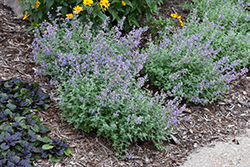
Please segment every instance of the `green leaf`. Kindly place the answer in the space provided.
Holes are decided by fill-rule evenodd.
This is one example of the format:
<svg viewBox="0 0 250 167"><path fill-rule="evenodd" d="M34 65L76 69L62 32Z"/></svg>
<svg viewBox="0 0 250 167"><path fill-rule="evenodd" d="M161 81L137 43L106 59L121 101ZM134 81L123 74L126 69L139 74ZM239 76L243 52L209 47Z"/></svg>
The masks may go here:
<svg viewBox="0 0 250 167"><path fill-rule="evenodd" d="M32 160L31 158L32 161L39 159L41 159L41 156L38 154L32 154L32 158L31 156Z"/></svg>
<svg viewBox="0 0 250 167"><path fill-rule="evenodd" d="M71 149L68 148L64 150L65 155L68 156L72 155L73 157L73 153Z"/></svg>
<svg viewBox="0 0 250 167"><path fill-rule="evenodd" d="M32 5L35 7L36 5L36 0L29 0L29 1L31 4Z"/></svg>
<svg viewBox="0 0 250 167"><path fill-rule="evenodd" d="M16 146L15 144L15 149L16 149L22 153L26 150L19 144L17 144Z"/></svg>
<svg viewBox="0 0 250 167"><path fill-rule="evenodd" d="M5 82L4 87L9 88L13 86L14 85L11 85L7 82Z"/></svg>
<svg viewBox="0 0 250 167"><path fill-rule="evenodd" d="M3 97L7 97L9 96L5 93L0 93L0 98Z"/></svg>
<svg viewBox="0 0 250 167"><path fill-rule="evenodd" d="M109 9L111 10L108 10L111 14L113 18L112 21L113 22L116 18L118 14L119 13L115 10Z"/></svg>
<svg viewBox="0 0 250 167"><path fill-rule="evenodd" d="M3 156L7 156L5 155L11 150L9 149L5 151L1 151L1 153Z"/></svg>
<svg viewBox="0 0 250 167"><path fill-rule="evenodd" d="M10 123L4 123L6 124L2 124L0 127L0 129L4 131L8 129L11 129L11 125L8 124Z"/></svg>
<svg viewBox="0 0 250 167"><path fill-rule="evenodd" d="M67 16L65 15L68 14L68 8L64 6L63 6L60 11L61 11L63 17Z"/></svg>
<svg viewBox="0 0 250 167"><path fill-rule="evenodd" d="M133 4L128 0L123 0L126 4L126 6L131 6L129 7L133 8Z"/></svg>
<svg viewBox="0 0 250 167"><path fill-rule="evenodd" d="M27 118L25 117L16 117L13 119L17 122L22 121L20 120L25 120Z"/></svg>
<svg viewBox="0 0 250 167"><path fill-rule="evenodd" d="M5 108L4 113L7 113L11 115L13 114L10 109L6 109Z"/></svg>
<svg viewBox="0 0 250 167"><path fill-rule="evenodd" d="M133 23L132 26L133 24L136 25L138 27L140 27L139 24L135 18L134 18L130 21Z"/></svg>
<svg viewBox="0 0 250 167"><path fill-rule="evenodd" d="M41 141L36 140L35 142L30 142L31 145L36 146L36 147L40 145Z"/></svg>
<svg viewBox="0 0 250 167"><path fill-rule="evenodd" d="M37 137L37 140L41 141L45 143L49 143L53 141L48 137L46 136L44 137Z"/></svg>
<svg viewBox="0 0 250 167"><path fill-rule="evenodd" d="M41 107L43 107L43 109L47 110L50 106L47 104L45 104Z"/></svg>
<svg viewBox="0 0 250 167"><path fill-rule="evenodd" d="M38 19L40 20L41 19L43 15L42 10L41 10L39 11L38 12Z"/></svg>
<svg viewBox="0 0 250 167"><path fill-rule="evenodd" d="M39 129L46 131L46 133L50 131L50 129L49 128L45 126L41 126L41 128Z"/></svg>
<svg viewBox="0 0 250 167"><path fill-rule="evenodd" d="M77 0L76 4L77 3L78 4L83 1L81 0Z"/></svg>
<svg viewBox="0 0 250 167"><path fill-rule="evenodd" d="M36 13L32 16L31 17L33 21L34 19L34 22L38 22L39 18L38 17L38 13Z"/></svg>
<svg viewBox="0 0 250 167"><path fill-rule="evenodd" d="M149 12L147 12L146 15L146 22L149 22L152 17L152 14Z"/></svg>
<svg viewBox="0 0 250 167"><path fill-rule="evenodd" d="M22 6L20 5L22 7L23 11L24 14L26 10L27 11L30 7L30 4L29 3L27 4ZM21 4L20 2L19 4Z"/></svg>
<svg viewBox="0 0 250 167"><path fill-rule="evenodd" d="M20 123L20 126L24 129L28 129L30 128L26 125L26 121L24 120L23 119Z"/></svg>
<svg viewBox="0 0 250 167"><path fill-rule="evenodd" d="M17 85L15 88L8 92L8 93L12 93L11 94L18 91L19 89L19 87Z"/></svg>
<svg viewBox="0 0 250 167"><path fill-rule="evenodd" d="M31 129L36 132L40 132L40 127L36 124L33 126L31 126Z"/></svg>
<svg viewBox="0 0 250 167"><path fill-rule="evenodd" d="M9 102L6 106L12 111L16 110L17 106L16 108L16 105L10 103Z"/></svg>
<svg viewBox="0 0 250 167"><path fill-rule="evenodd" d="M24 101L28 103L28 105L31 105L33 100L31 99L27 99Z"/></svg>
<svg viewBox="0 0 250 167"><path fill-rule="evenodd" d="M54 3L55 0L49 0L47 1L46 2L46 10L49 11L51 7Z"/></svg>
<svg viewBox="0 0 250 167"><path fill-rule="evenodd" d="M53 157L49 160L51 160L51 162L60 162L62 158L59 158Z"/></svg>
<svg viewBox="0 0 250 167"><path fill-rule="evenodd" d="M98 11L97 14L99 17L100 18L104 21L105 20L107 16L100 11Z"/></svg>
<svg viewBox="0 0 250 167"><path fill-rule="evenodd" d="M39 122L40 124L40 120L39 116L35 115L32 115L31 118L31 120L36 120L38 124Z"/></svg>
<svg viewBox="0 0 250 167"><path fill-rule="evenodd" d="M135 0L133 0L132 3L133 8L132 8L131 12L132 12L137 9L139 12L140 13L141 13L141 9L137 6L139 5L137 1Z"/></svg>
<svg viewBox="0 0 250 167"><path fill-rule="evenodd" d="M20 96L22 96L18 93L20 92L16 92L13 97L16 98Z"/></svg>
<svg viewBox="0 0 250 167"><path fill-rule="evenodd" d="M41 110L42 109L38 108L36 109L32 109L32 111L37 112Z"/></svg>
<svg viewBox="0 0 250 167"><path fill-rule="evenodd" d="M62 4L67 7L69 5L65 2L62 3Z"/></svg>
<svg viewBox="0 0 250 167"><path fill-rule="evenodd" d="M42 147L42 149L47 150L49 150L55 147L55 146L48 144L44 144Z"/></svg>
<svg viewBox="0 0 250 167"><path fill-rule="evenodd" d="M20 91L22 95L28 95L26 94L30 91L24 88L23 87Z"/></svg>

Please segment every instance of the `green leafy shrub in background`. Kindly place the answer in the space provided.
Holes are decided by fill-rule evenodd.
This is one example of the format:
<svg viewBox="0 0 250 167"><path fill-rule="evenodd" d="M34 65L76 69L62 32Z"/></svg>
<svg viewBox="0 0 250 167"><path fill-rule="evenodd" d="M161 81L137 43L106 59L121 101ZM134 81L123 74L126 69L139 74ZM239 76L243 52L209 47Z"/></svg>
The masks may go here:
<svg viewBox="0 0 250 167"><path fill-rule="evenodd" d="M54 19L57 14L55 10L60 7L63 19L69 15L71 19L75 7L79 9L76 13L79 17L80 21L85 24L88 24L89 21L93 22L93 27L96 29L100 28L98 27L104 20L108 15L111 19L110 27L117 24L125 15L126 19L124 25L124 30L130 30L135 25L139 28L140 24L139 18L141 21L146 15L146 22L150 23L149 22L152 18L154 12L158 13L157 5L161 5L164 0L109 0L111 1L105 0L96 1L88 0L70 0L66 1L62 0L20 0L20 6L23 8L25 15L24 19L28 19L29 21L33 23L32 28L36 26L44 20L49 20L47 14L49 12L51 17Z"/></svg>
<svg viewBox="0 0 250 167"><path fill-rule="evenodd" d="M65 141L56 139L51 139L48 137L46 137L46 133L50 131L47 127L41 125L39 117L35 115L31 114L31 110L36 111L48 108L48 95L38 90L38 84L34 84L26 83L17 78L13 78L8 80L4 80L0 79L0 166L22 166L29 167L34 165L32 161L42 158L50 158L51 161L60 161L64 155L70 156L72 153Z"/></svg>
<svg viewBox="0 0 250 167"><path fill-rule="evenodd" d="M40 30L43 31L49 29L47 33L41 33L37 28L35 34L36 38L32 45L34 56L34 60L41 65L36 72L38 74L52 76L51 84L57 84L58 97L56 99L57 103L63 111L61 116L76 128L84 130L86 133L97 129L97 134L112 139L114 148L117 150L117 156L121 156L125 152L128 145L139 140L152 140L159 149L163 149L162 145L162 141L167 139L169 134L173 132L177 123L177 116L183 111L184 107L179 108L177 107L181 99L170 100L165 107L165 94L155 94L153 98L151 93L141 89L146 79L138 76L139 71L141 70L148 54L140 54L138 47L141 39L141 35L147 28L134 29L122 38L121 33L123 18L119 23L117 27L113 27L110 31L106 31L106 27L108 20L104 21L102 30L95 34L91 28L91 24L83 26L75 19L62 21L64 26L60 29L56 29L56 24L42 23Z"/></svg>

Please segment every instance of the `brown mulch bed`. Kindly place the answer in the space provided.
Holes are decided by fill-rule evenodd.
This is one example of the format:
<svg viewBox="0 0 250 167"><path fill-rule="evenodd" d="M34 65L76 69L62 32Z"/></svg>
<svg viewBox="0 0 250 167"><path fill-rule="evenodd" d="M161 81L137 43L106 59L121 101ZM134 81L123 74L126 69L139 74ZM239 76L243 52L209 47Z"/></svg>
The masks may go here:
<svg viewBox="0 0 250 167"><path fill-rule="evenodd" d="M95 132L85 133L80 130L74 130L72 126L59 118L61 112L53 101L50 102L50 108L37 113L41 120L42 124L48 127L51 131L47 136L54 138L65 139L69 145L73 152L74 156L70 157L66 157L60 162L49 162L49 160L37 160L36 164L41 167L78 166L110 166L129 166L168 167L179 166L186 160L187 156L199 147L209 146L213 146L216 141L227 141L230 136L245 133L245 129L249 127L250 105L250 77L249 73L231 84L238 84L228 93L228 97L221 101L215 102L206 106L187 104L187 109L178 117L181 121L178 126L179 130L171 135L172 140L168 142L164 142L164 147L169 148L165 151L158 151L150 141L139 141L128 148L129 154L133 155L133 158L124 160L116 158L114 149L112 147L112 143L109 139L97 136ZM39 76L34 74L35 63L32 63L31 44L34 37L27 31L30 24L28 21L14 19L14 14L10 8L5 6L0 2L0 78L5 79L16 77L31 83L38 83L43 92L51 93L55 92L55 88L49 85L50 76ZM184 24L189 11L182 11L178 4L184 0L179 0L178 3L173 0L169 0L161 7L159 15L164 18L169 17L173 10L177 11L182 17ZM191 115L191 118L187 122L185 118Z"/></svg>

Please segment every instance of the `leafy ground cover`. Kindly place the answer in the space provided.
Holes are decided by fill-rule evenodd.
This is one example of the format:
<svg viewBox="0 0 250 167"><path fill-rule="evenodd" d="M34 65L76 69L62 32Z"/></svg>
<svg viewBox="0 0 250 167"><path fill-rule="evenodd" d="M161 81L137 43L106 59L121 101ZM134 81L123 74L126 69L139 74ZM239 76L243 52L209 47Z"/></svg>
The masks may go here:
<svg viewBox="0 0 250 167"><path fill-rule="evenodd" d="M48 94L41 92L38 88L38 84L34 84L26 83L17 78L13 78L8 80L4 80L0 79L0 152L1 150L0 159L0 166L21 166L25 167L34 166L33 161L37 159L44 158L44 159L49 158L53 161L60 161L64 155L70 156L72 152L64 141L57 139L51 139L45 135L50 131L47 127L41 125L40 120L38 116L32 114L32 112L37 112L43 109L48 109Z"/></svg>

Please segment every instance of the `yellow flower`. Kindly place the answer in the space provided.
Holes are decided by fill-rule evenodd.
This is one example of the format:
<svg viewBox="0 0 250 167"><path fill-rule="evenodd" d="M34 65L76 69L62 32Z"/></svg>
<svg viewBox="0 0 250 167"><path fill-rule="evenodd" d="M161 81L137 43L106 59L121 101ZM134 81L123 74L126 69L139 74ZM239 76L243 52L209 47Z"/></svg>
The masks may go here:
<svg viewBox="0 0 250 167"><path fill-rule="evenodd" d="M16 0L16 2L22 2L20 0Z"/></svg>
<svg viewBox="0 0 250 167"><path fill-rule="evenodd" d="M183 22L179 19L180 25L183 26L184 26Z"/></svg>
<svg viewBox="0 0 250 167"><path fill-rule="evenodd" d="M40 5L40 2L37 0L36 3L36 7L37 9ZM31 6L33 10L35 8L32 4Z"/></svg>
<svg viewBox="0 0 250 167"><path fill-rule="evenodd" d="M171 14L171 17L176 18L179 16L176 14Z"/></svg>
<svg viewBox="0 0 250 167"><path fill-rule="evenodd" d="M36 7L37 9L40 5L40 2L37 0L36 3Z"/></svg>
<svg viewBox="0 0 250 167"><path fill-rule="evenodd" d="M31 14L25 14L23 18L23 20L27 19L30 15Z"/></svg>
<svg viewBox="0 0 250 167"><path fill-rule="evenodd" d="M178 17L176 18L180 20L181 18L181 16L176 16Z"/></svg>
<svg viewBox="0 0 250 167"><path fill-rule="evenodd" d="M83 2L84 6L89 5L87 6L91 6L92 3L93 5L93 0L84 0Z"/></svg>
<svg viewBox="0 0 250 167"><path fill-rule="evenodd" d="M79 12L83 11L83 7L80 7L78 4L77 6L72 9L74 9L73 13L76 14L81 13Z"/></svg>
<svg viewBox="0 0 250 167"><path fill-rule="evenodd" d="M110 5L109 1L107 0L101 0L100 3L101 8L105 11L106 11L106 7L108 9Z"/></svg>
<svg viewBox="0 0 250 167"><path fill-rule="evenodd" d="M67 19L72 19L73 18L73 14L71 12L70 14L66 14Z"/></svg>
<svg viewBox="0 0 250 167"><path fill-rule="evenodd" d="M125 6L126 6L126 4L123 0L122 2L122 5Z"/></svg>

